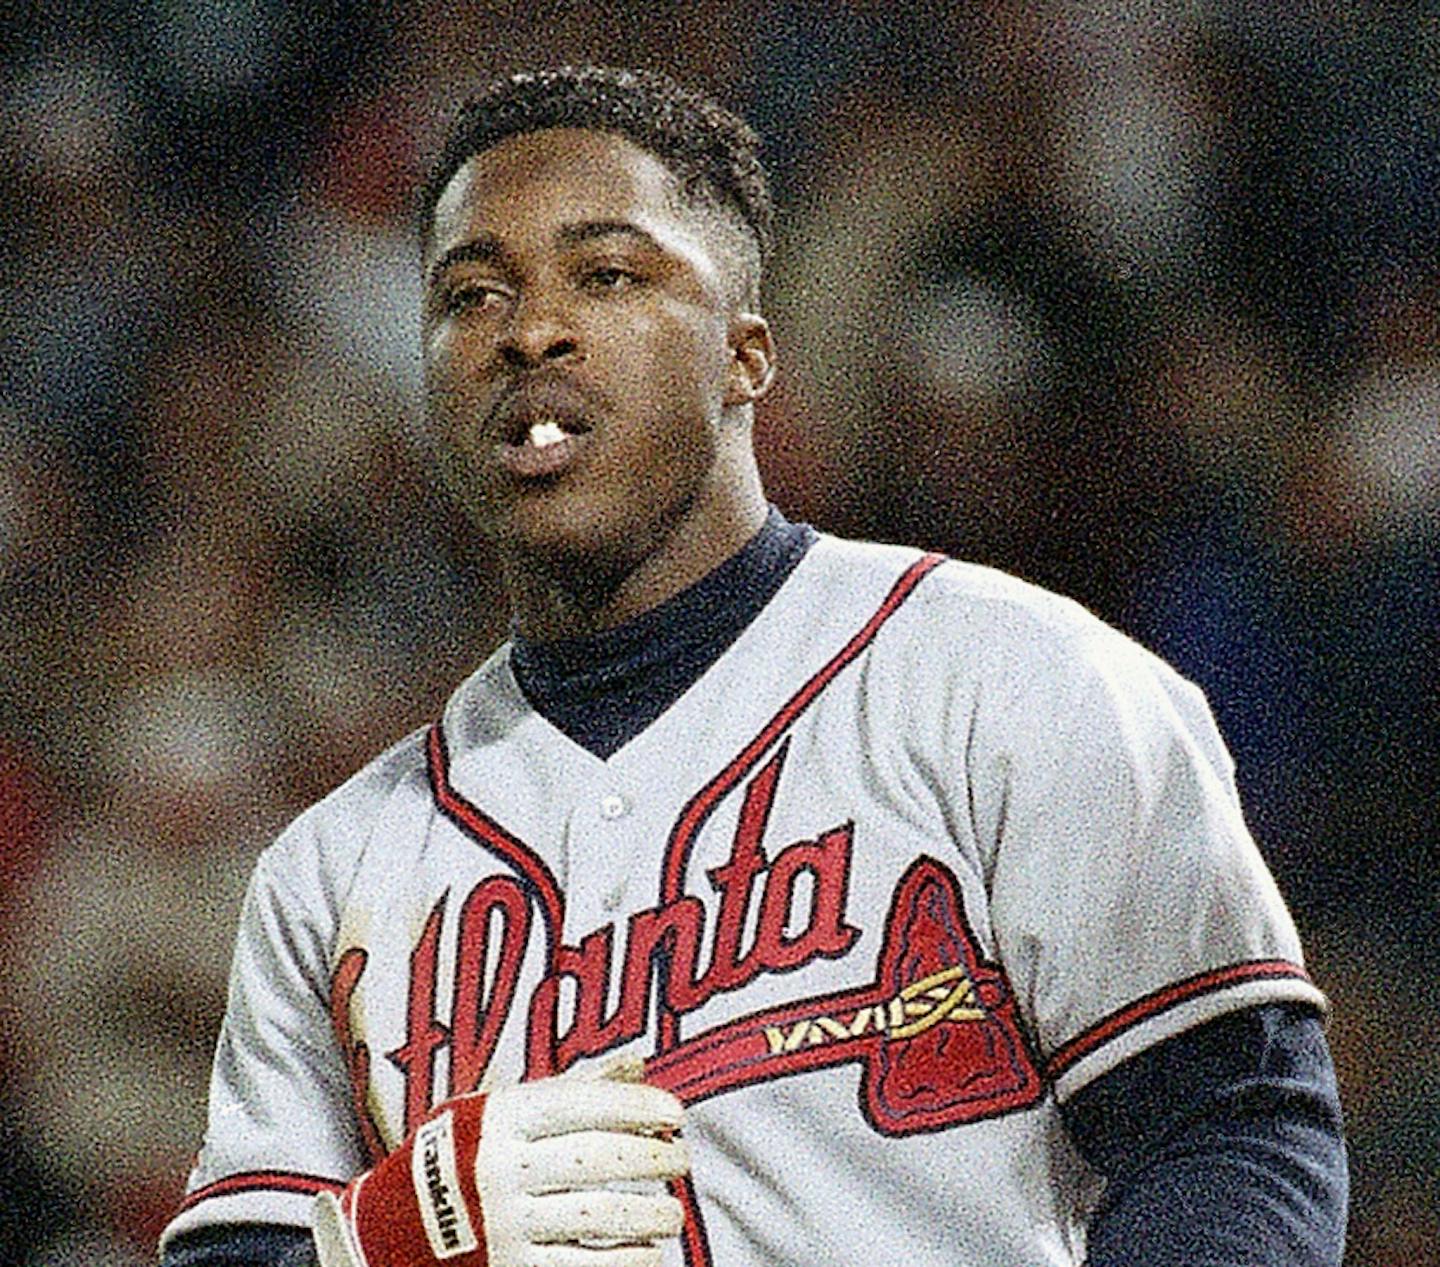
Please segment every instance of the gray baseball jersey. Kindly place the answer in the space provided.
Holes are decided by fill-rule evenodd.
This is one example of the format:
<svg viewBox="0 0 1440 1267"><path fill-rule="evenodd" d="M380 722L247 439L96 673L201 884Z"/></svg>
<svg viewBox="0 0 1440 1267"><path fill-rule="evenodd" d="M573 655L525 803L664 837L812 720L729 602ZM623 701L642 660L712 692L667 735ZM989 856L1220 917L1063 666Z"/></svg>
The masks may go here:
<svg viewBox="0 0 1440 1267"><path fill-rule="evenodd" d="M300 818L260 857L246 901L211 1088L210 1123L183 1208L166 1234L223 1222L308 1223L312 1194L344 1183L396 1145L440 1099L624 1052L644 1054L650 1077L686 1101L694 1175L679 1188L688 1224L670 1260L694 1267L886 1261L901 1243L911 1267L1078 1264L1099 1184L1067 1143L1057 1105L1132 1054L1226 1011L1270 1000L1324 1001L1304 973L1295 929L1241 817L1229 761L1200 692L1143 649L1069 601L993 571L903 549L820 537L755 622L665 713L606 761L581 748L529 707L502 646L450 699L440 722L397 745Z"/></svg>

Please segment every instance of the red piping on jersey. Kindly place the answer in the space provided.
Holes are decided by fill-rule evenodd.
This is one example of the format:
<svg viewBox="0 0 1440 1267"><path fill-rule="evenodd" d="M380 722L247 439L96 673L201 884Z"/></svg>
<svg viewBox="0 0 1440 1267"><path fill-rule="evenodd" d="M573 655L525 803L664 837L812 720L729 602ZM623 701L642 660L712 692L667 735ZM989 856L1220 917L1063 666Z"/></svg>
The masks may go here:
<svg viewBox="0 0 1440 1267"><path fill-rule="evenodd" d="M339 1193L345 1186L345 1182L304 1174L276 1171L240 1172L211 1183L187 1195L178 1208L182 1213L208 1199L258 1191L280 1192L304 1196L315 1196L322 1192Z"/></svg>
<svg viewBox="0 0 1440 1267"><path fill-rule="evenodd" d="M559 886L544 860L530 847L502 827L459 793L449 782L448 751L441 722L437 721L430 729L427 739L429 777L435 802L456 824L516 870L529 885L537 900L546 924L547 940L547 963L554 965L563 932L564 899Z"/></svg>
<svg viewBox="0 0 1440 1267"><path fill-rule="evenodd" d="M677 901L681 895L691 850L701 828L724 797L750 772L764 754L838 674L868 647L884 624L906 600L921 580L947 557L931 552L910 565L899 577L880 606L844 647L788 700L739 755L687 803L670 835L662 871L660 901L662 909ZM679 1040L678 1015L663 1008L658 1017L657 1052L669 1051Z"/></svg>
<svg viewBox="0 0 1440 1267"><path fill-rule="evenodd" d="M1257 980L1297 980L1309 983L1311 979L1301 967L1286 960L1261 960L1240 963L1198 974L1152 992L1115 1011L1060 1047L1046 1065L1045 1073L1048 1080L1053 1082L1086 1056L1124 1032L1164 1012L1202 995L1234 985Z"/></svg>
<svg viewBox="0 0 1440 1267"><path fill-rule="evenodd" d="M686 1263L691 1267L708 1267L714 1260L709 1246L708 1237L700 1211L698 1195L695 1190L692 1176L686 1175L669 1183L670 1192L681 1204L683 1215L681 1242Z"/></svg>

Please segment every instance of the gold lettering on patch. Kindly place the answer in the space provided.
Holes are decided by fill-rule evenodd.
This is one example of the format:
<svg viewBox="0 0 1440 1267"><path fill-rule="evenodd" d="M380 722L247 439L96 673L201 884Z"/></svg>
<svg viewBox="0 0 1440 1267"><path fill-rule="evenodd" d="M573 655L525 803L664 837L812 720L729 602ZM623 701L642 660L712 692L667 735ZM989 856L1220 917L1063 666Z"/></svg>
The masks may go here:
<svg viewBox="0 0 1440 1267"><path fill-rule="evenodd" d="M797 1021L788 1027L766 1025L764 1032L770 1055L793 1053L805 1046L816 1046L831 1041L861 1036L873 1030L895 1039L910 1038L944 1021L959 1023L984 1020L986 1013L978 1001L975 987L962 966L954 966L927 976L908 985L886 1002L864 1006L848 1017L823 1014Z"/></svg>
<svg viewBox="0 0 1440 1267"><path fill-rule="evenodd" d="M897 998L903 1003L905 1015L916 1017L890 1029L891 1038L909 1038L947 1019L958 1022L984 1020L985 1013L976 1000L974 985L962 967L956 966L934 973L903 988Z"/></svg>

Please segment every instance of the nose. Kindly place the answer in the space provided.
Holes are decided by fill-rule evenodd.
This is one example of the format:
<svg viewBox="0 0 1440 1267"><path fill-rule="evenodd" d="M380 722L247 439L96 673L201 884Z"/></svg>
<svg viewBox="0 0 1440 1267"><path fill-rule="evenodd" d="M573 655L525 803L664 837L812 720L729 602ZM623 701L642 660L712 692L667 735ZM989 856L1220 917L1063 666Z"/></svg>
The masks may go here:
<svg viewBox="0 0 1440 1267"><path fill-rule="evenodd" d="M579 356L580 350L578 339L568 312L562 304L531 294L522 296L512 309L511 317L500 344L500 357L511 368L537 368L543 365Z"/></svg>

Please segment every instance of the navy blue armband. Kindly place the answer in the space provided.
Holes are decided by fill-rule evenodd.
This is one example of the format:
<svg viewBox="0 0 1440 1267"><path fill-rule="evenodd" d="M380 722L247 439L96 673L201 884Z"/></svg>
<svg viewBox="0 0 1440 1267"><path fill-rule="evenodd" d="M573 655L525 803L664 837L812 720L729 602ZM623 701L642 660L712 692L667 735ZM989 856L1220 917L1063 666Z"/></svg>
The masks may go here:
<svg viewBox="0 0 1440 1267"><path fill-rule="evenodd" d="M1081 1155L1107 1179L1107 1188L1089 1229L1089 1267L1339 1267L1343 1256L1349 1177L1334 1070L1319 1016L1300 1005L1272 1004L1242 1010L1182 1033L1134 1057L1079 1091L1061 1112Z"/></svg>

